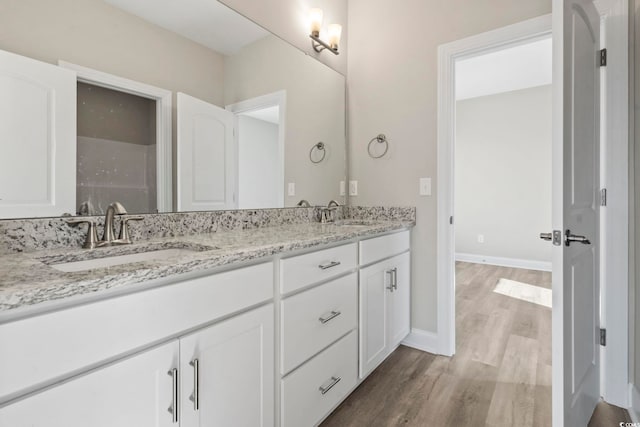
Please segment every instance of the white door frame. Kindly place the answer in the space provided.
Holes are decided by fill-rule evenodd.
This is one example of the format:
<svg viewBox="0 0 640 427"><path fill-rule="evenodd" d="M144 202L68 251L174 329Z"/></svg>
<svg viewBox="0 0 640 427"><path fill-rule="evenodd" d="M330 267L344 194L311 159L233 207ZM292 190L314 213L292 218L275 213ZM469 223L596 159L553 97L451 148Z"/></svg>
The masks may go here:
<svg viewBox="0 0 640 427"><path fill-rule="evenodd" d="M168 90L124 78L100 71L64 61L57 62L60 67L76 71L78 81L150 99L156 101L156 153L157 207L159 212L173 212L172 187L172 175L173 171L172 158L172 92Z"/></svg>
<svg viewBox="0 0 640 427"><path fill-rule="evenodd" d="M438 107L437 144L438 157L437 180L438 184L437 199L437 295L438 348L441 354L450 356L455 353L455 280L454 227L449 223L454 214L454 159L455 123L455 63L458 59L473 57L551 36L551 15L545 15L533 19L442 45L438 49Z"/></svg>
<svg viewBox="0 0 640 427"><path fill-rule="evenodd" d="M278 143L278 153L277 157L278 161L278 207L284 207L285 174L284 167L285 163L286 107L286 90L279 91L245 100L228 105L224 108L236 115L246 112L262 109L275 106L279 106ZM236 139L236 151L238 148L238 131L235 136ZM236 179L236 185L235 194L238 194L238 179ZM235 171L239 171L238 164ZM239 161L237 153L235 158ZM237 128L237 120L236 122L236 130Z"/></svg>
<svg viewBox="0 0 640 427"><path fill-rule="evenodd" d="M604 350L601 368L606 374L602 378L602 395L608 402L624 407L629 407L628 364L628 299L629 295L628 258L629 231L628 194L629 185L628 170L628 113L628 0L613 0L608 2L596 2L605 22L605 37L607 41L608 59L603 86L603 110L607 116L606 124L602 129L602 182L607 184L608 201L601 217L601 231L606 238L601 240L601 325L607 325L607 348L612 349L607 355ZM439 46L438 53L438 137L437 254L438 351L441 355L453 355L455 351L455 274L454 229L449 222L454 213L454 152L455 130L455 60L475 56L551 35L551 14Z"/></svg>

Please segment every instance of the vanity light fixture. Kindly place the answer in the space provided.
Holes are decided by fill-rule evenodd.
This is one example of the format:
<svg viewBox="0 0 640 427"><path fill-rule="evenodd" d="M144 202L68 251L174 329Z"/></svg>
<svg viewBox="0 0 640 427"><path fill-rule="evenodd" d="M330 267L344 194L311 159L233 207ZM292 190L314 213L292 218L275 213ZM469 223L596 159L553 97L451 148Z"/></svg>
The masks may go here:
<svg viewBox="0 0 640 427"><path fill-rule="evenodd" d="M310 22L311 32L310 37L312 40L312 47L317 53L327 49L335 55L339 54L338 50L342 29L341 25L337 24L330 24L328 27L328 43L320 39L320 31L322 26L323 14L322 10L317 8L310 9Z"/></svg>

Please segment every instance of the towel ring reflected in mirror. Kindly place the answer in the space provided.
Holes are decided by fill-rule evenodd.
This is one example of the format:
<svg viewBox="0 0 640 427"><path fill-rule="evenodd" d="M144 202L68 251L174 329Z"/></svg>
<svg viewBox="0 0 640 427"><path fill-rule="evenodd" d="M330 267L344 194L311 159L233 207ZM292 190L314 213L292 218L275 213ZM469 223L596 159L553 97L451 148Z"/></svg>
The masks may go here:
<svg viewBox="0 0 640 427"><path fill-rule="evenodd" d="M370 140L367 150L370 157L376 159L380 158L386 155L387 151L388 153L389 145L388 141L385 134L380 134ZM376 142L380 144L384 144L384 149L382 153L378 155L373 154L372 151L372 145L375 141Z"/></svg>
<svg viewBox="0 0 640 427"><path fill-rule="evenodd" d="M313 145L309 153L309 157L311 162L315 164L317 164L321 162L325 159L326 155L325 144L322 142L318 142L318 143ZM322 155L318 160L314 160L314 151L316 152L320 152L323 154Z"/></svg>

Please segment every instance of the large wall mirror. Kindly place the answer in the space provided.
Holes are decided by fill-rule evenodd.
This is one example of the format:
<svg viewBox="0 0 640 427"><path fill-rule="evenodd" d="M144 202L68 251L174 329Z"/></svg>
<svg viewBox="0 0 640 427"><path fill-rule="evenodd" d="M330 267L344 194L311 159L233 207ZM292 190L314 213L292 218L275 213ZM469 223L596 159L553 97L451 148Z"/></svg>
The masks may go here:
<svg viewBox="0 0 640 427"><path fill-rule="evenodd" d="M341 202L346 168L345 126L345 77L215 0L0 0L0 213L1 218L102 214L111 202L121 201L130 213L290 207L302 200L324 205L333 198Z"/></svg>

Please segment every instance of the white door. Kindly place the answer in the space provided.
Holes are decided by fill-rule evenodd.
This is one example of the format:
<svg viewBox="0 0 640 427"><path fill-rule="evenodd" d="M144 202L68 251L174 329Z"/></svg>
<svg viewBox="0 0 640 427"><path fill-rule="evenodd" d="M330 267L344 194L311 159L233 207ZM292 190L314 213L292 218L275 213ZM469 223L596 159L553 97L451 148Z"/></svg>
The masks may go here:
<svg viewBox="0 0 640 427"><path fill-rule="evenodd" d="M98 370L4 407L0 409L0 425L16 427L45 427L54 426L77 427L107 427L120 426L143 427L168 427L175 425L172 411L174 407L173 396L173 369L177 368L178 342L175 341Z"/></svg>
<svg viewBox="0 0 640 427"><path fill-rule="evenodd" d="M555 0L554 5L554 109L553 172L553 227L557 234L562 233L561 239L556 238L553 257L553 426L586 426L599 398L599 288L598 229L599 149L599 47L599 16L591 0ZM584 237L590 242L567 241L567 234Z"/></svg>
<svg viewBox="0 0 640 427"><path fill-rule="evenodd" d="M204 329L180 340L181 380L181 427L233 426L238 427L268 427L274 425L274 318L273 303Z"/></svg>
<svg viewBox="0 0 640 427"><path fill-rule="evenodd" d="M229 111L182 93L177 93L177 211L191 211L232 209L236 208L235 197L236 153L234 141L234 115Z"/></svg>
<svg viewBox="0 0 640 427"><path fill-rule="evenodd" d="M0 218L32 217L37 216L57 216L67 213L75 214L76 170L76 75L73 71L4 51L0 51L0 130Z"/></svg>
<svg viewBox="0 0 640 427"><path fill-rule="evenodd" d="M402 340L407 337L410 331L410 255L408 252L392 258L393 266L391 270L392 289L388 294L390 301L388 305L389 313L389 347L392 349L399 345Z"/></svg>
<svg viewBox="0 0 640 427"><path fill-rule="evenodd" d="M388 311L387 307L388 301L387 294L391 286L392 280L391 265L387 262L381 262L360 270L360 353L360 379L365 376L378 366L387 355L388 343Z"/></svg>

